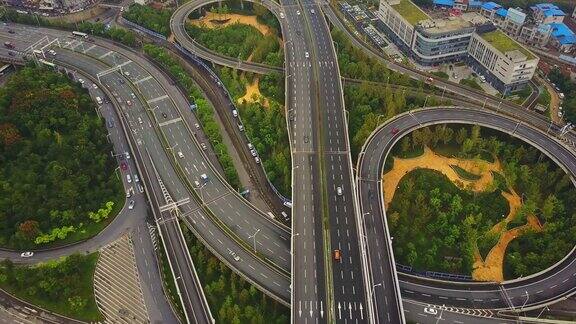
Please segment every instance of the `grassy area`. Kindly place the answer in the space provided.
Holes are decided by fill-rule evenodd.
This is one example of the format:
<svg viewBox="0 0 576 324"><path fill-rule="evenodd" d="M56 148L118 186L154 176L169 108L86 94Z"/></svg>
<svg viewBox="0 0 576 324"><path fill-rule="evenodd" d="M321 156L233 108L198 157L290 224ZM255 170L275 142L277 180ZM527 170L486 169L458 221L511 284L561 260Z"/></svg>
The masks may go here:
<svg viewBox="0 0 576 324"><path fill-rule="evenodd" d="M551 98L551 96L546 87L544 87L543 92L542 90L537 100L537 103L545 106L548 107L550 106Z"/></svg>
<svg viewBox="0 0 576 324"><path fill-rule="evenodd" d="M33 267L21 266L15 266L5 260L0 267L0 287L15 296L47 310L73 318L85 321L100 321L104 319L97 307L94 295L93 278L99 253L93 253L86 256L74 255L57 261L53 261Z"/></svg>
<svg viewBox="0 0 576 324"><path fill-rule="evenodd" d="M471 78L467 78L469 79L461 79L459 83L463 85L465 85L474 89L484 91L483 89L477 81Z"/></svg>
<svg viewBox="0 0 576 324"><path fill-rule="evenodd" d="M449 75L446 73L442 71L434 71L436 72L432 72L430 73L442 79L448 80L449 79Z"/></svg>
<svg viewBox="0 0 576 324"><path fill-rule="evenodd" d="M392 8L395 10L405 19L412 25L416 25L421 20L429 19L429 16L417 6L409 0L400 0L400 3L396 5L392 5Z"/></svg>
<svg viewBox="0 0 576 324"><path fill-rule="evenodd" d="M508 36L499 30L497 30L479 35L482 37L482 38L493 46L498 50L503 53L514 50L518 50L522 53L527 56L527 59L534 59L535 57L532 53Z"/></svg>
<svg viewBox="0 0 576 324"><path fill-rule="evenodd" d="M450 167L457 173L459 177L466 180L475 181L481 178L481 176L474 174L456 165L451 165Z"/></svg>

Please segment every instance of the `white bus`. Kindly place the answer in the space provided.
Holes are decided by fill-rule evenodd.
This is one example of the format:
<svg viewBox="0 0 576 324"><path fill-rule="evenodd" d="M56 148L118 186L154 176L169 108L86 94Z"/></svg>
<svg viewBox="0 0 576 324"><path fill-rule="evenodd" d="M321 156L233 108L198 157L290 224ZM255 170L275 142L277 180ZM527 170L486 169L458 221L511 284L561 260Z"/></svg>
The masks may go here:
<svg viewBox="0 0 576 324"><path fill-rule="evenodd" d="M39 63L40 62L46 65L51 67L55 67L55 64L54 64L43 59L39 59Z"/></svg>
<svg viewBox="0 0 576 324"><path fill-rule="evenodd" d="M74 36L76 36L84 38L88 38L88 35L85 33L77 31L73 31L72 34Z"/></svg>

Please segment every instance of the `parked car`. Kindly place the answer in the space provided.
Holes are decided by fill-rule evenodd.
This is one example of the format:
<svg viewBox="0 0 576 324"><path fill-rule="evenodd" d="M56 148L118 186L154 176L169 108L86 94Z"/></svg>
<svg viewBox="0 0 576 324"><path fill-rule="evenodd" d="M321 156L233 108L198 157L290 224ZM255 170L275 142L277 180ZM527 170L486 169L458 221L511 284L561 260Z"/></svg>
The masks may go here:
<svg viewBox="0 0 576 324"><path fill-rule="evenodd" d="M26 252L21 253L21 257L26 258L32 257L34 254L34 253L30 251L26 251Z"/></svg>

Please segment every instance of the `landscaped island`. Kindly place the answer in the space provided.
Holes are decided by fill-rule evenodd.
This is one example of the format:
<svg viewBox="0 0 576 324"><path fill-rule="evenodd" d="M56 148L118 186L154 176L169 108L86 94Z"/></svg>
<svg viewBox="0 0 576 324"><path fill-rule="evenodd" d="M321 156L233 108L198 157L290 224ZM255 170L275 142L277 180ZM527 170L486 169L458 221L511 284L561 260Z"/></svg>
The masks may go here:
<svg viewBox="0 0 576 324"><path fill-rule="evenodd" d="M73 242L95 235L111 221L123 204L123 192L121 183L114 171L116 164L109 154L112 148L106 137L107 132L102 120L95 114L96 105L85 90L62 75L48 69L27 66L13 75L0 91L0 246L18 249L32 249L43 246Z"/></svg>
<svg viewBox="0 0 576 324"><path fill-rule="evenodd" d="M497 281L525 276L543 270L563 258L574 247L576 228L576 212L570 207L576 205L576 191L568 175L537 149L497 131L477 127L441 125L414 131L400 141L387 161L383 182L384 196L391 233L394 238L394 252L398 262L410 266L419 271L427 270L470 275L476 280Z"/></svg>

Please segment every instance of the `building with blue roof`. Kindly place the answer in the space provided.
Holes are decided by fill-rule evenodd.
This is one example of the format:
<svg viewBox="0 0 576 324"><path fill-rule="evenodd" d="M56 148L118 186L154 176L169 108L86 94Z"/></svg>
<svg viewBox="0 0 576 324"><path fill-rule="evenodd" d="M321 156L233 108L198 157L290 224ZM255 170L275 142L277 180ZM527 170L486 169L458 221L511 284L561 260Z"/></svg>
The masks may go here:
<svg viewBox="0 0 576 324"><path fill-rule="evenodd" d="M558 49L563 52L568 52L572 50L576 44L576 35L568 26L563 23L551 23L546 25L551 26L551 44Z"/></svg>
<svg viewBox="0 0 576 324"><path fill-rule="evenodd" d="M540 3L542 4L537 4L531 7L533 14L534 19L539 22L544 24L557 23L562 23L566 14L556 5L549 3Z"/></svg>
<svg viewBox="0 0 576 324"><path fill-rule="evenodd" d="M433 0L433 4L436 6L447 7L452 8L454 5L454 0Z"/></svg>
<svg viewBox="0 0 576 324"><path fill-rule="evenodd" d="M493 2L486 2L481 5L480 10L480 14L487 18L492 20L496 19L496 13L498 10L505 9L501 6L500 5Z"/></svg>
<svg viewBox="0 0 576 324"><path fill-rule="evenodd" d="M468 3L468 8L471 9L480 9L483 3L482 1L476 0L470 0Z"/></svg>
<svg viewBox="0 0 576 324"><path fill-rule="evenodd" d="M499 16L503 18L507 16L508 10L503 8L499 8L501 9L496 10L496 12L495 12L497 16Z"/></svg>

